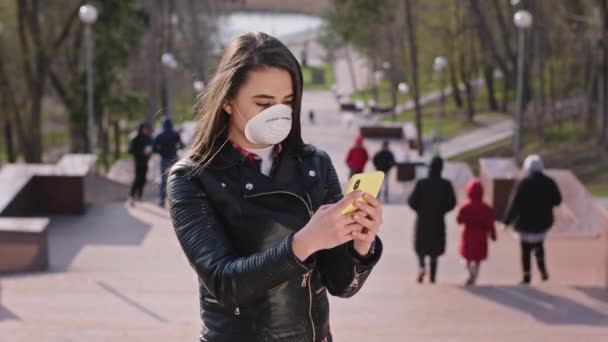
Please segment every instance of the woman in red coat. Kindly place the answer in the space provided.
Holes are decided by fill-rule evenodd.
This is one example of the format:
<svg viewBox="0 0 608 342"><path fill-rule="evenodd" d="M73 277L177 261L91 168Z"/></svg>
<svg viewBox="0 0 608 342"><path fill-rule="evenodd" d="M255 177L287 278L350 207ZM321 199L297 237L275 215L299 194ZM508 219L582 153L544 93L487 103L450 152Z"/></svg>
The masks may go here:
<svg viewBox="0 0 608 342"><path fill-rule="evenodd" d="M471 285L475 284L478 274L480 263L487 258L488 252L488 237L494 241L496 240L495 221L493 210L490 206L483 202L483 187L478 179L473 179L467 186L467 193L469 200L460 210L457 219L458 223L463 225L460 246L460 252L467 264L467 268L469 272L469 277L466 284Z"/></svg>

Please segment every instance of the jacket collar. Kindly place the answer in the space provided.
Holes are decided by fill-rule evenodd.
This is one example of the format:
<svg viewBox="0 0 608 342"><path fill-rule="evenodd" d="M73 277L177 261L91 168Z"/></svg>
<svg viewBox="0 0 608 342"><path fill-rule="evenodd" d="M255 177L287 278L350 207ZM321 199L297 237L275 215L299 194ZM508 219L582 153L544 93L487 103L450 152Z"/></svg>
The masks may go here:
<svg viewBox="0 0 608 342"><path fill-rule="evenodd" d="M319 179L321 171L319 167L310 156L314 150L311 148L306 148L302 154L296 153L287 148L284 148L279 158L276 171L272 179L247 165L248 161L247 157L233 146L230 141L226 141L219 150L207 167L211 170L224 172L235 167L239 169L241 194L250 196L259 194L285 191L295 193L309 190Z"/></svg>

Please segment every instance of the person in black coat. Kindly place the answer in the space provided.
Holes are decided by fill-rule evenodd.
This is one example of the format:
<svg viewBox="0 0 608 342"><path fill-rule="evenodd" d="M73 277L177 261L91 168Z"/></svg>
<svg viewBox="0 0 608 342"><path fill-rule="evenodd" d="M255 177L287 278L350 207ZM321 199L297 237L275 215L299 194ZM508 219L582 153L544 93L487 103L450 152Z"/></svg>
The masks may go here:
<svg viewBox="0 0 608 342"><path fill-rule="evenodd" d="M443 160L437 156L432 159L430 166L429 177L418 181L408 201L409 206L417 213L414 239L415 245L415 251L419 260L420 271L417 278L419 283L423 283L426 272L425 256L430 258L430 280L433 284L436 280L437 264L438 257L444 254L446 245L446 227L444 217L447 213L454 209L456 205L456 198L454 190L450 181L442 178L443 164Z"/></svg>
<svg viewBox="0 0 608 342"><path fill-rule="evenodd" d="M531 280L531 254L534 250L538 267L542 280L545 281L549 279L545 261L544 242L547 233L553 225L554 221L553 208L561 204L562 198L560 191L554 180L544 174L542 160L537 154L526 157L523 168L526 175L518 185L514 193L504 221L506 226L513 224L519 238L521 246L521 256L523 275L522 284L529 284Z"/></svg>
<svg viewBox="0 0 608 342"><path fill-rule="evenodd" d="M178 159L177 151L185 147L178 132L174 129L172 120L168 117L165 117L163 121L162 131L155 137L153 147L154 145L154 152L159 154L161 158L161 181L159 197L159 205L164 208L166 197L166 193L168 172L172 166Z"/></svg>
<svg viewBox="0 0 608 342"><path fill-rule="evenodd" d="M132 138L129 143L128 152L133 155L135 176L130 191L130 202L132 206L136 199L141 200L143 194L143 190L145 186L148 169L148 162L153 151L152 147L151 128L147 122L141 122L138 127L138 130L136 136Z"/></svg>
<svg viewBox="0 0 608 342"><path fill-rule="evenodd" d="M385 173L385 179L383 183L381 194L385 202L389 202L389 185L388 174L392 168L395 164L395 160L393 152L390 150L388 141L384 141L382 147L380 151L376 153L373 159L373 163L376 169Z"/></svg>

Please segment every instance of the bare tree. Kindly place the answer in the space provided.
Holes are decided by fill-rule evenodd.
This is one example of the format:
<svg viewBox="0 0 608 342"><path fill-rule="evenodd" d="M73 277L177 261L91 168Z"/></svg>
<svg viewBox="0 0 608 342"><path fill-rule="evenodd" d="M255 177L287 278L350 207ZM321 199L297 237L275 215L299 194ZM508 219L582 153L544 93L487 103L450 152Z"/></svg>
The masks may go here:
<svg viewBox="0 0 608 342"><path fill-rule="evenodd" d="M422 109L420 103L418 72L418 55L414 17L411 0L404 0L405 20L405 24L407 28L407 36L408 46L410 53L409 59L410 61L410 69L412 88L412 95L414 103L415 113L415 122L417 133L417 141L418 153L422 156L424 152L424 148L422 138Z"/></svg>

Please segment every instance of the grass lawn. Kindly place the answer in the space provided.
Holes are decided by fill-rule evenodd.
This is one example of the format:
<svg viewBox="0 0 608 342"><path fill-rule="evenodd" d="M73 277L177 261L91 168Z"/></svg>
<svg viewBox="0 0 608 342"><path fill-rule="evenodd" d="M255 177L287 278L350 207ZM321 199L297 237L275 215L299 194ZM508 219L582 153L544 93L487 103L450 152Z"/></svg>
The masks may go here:
<svg viewBox="0 0 608 342"><path fill-rule="evenodd" d="M547 168L571 169L595 197L608 197L608 148L600 145L592 140L579 138L583 135L581 125L576 122L570 122L559 126L553 126L546 128L544 141L535 133L528 133L525 137L524 148L522 152L523 156L534 153L541 155ZM484 157L507 158L512 157L512 140L508 139L452 158L453 161L460 161L467 162L476 173L478 173L478 159Z"/></svg>
<svg viewBox="0 0 608 342"><path fill-rule="evenodd" d="M320 66L306 67L302 67L302 71L304 90L329 90L334 83L333 67L329 64L325 64ZM318 68L322 69L324 73L325 81L323 84L314 84L312 81L312 68Z"/></svg>
<svg viewBox="0 0 608 342"><path fill-rule="evenodd" d="M445 140L472 129L478 128L506 117L503 114L489 110L487 91L483 87L476 95L474 99L476 111L473 122L468 122L466 117L465 108L459 108L452 96L446 98L445 112L445 116L441 117L439 123L441 135ZM435 131L435 114L441 111L439 103L433 103L422 108L423 117L422 118L422 130L423 136L432 135ZM414 122L414 111L407 111L398 115L394 118L390 116L385 117L382 122Z"/></svg>

